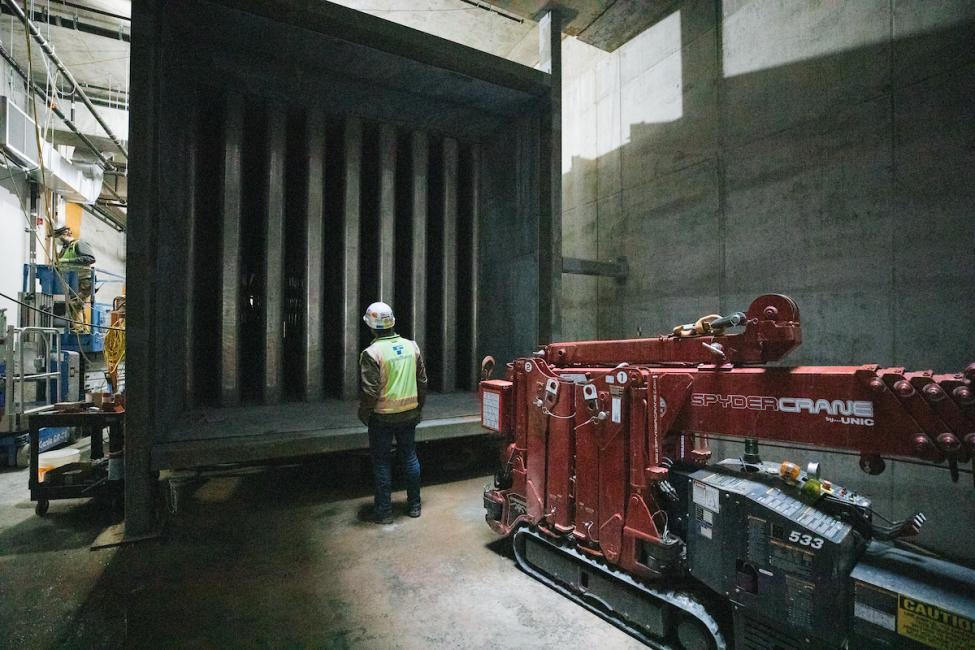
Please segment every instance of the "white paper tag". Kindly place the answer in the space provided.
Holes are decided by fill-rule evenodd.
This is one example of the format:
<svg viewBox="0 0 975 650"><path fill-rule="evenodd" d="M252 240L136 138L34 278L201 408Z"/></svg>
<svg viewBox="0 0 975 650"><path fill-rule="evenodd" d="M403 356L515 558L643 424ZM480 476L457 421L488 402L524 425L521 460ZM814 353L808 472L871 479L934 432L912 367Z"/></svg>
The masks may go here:
<svg viewBox="0 0 975 650"><path fill-rule="evenodd" d="M612 397L611 414L611 421L614 423L621 423L621 398L617 397Z"/></svg>
<svg viewBox="0 0 975 650"><path fill-rule="evenodd" d="M579 384L583 384L587 382L587 378L585 374L563 373L565 374L560 374L560 378L564 381L568 381Z"/></svg>
<svg viewBox="0 0 975 650"><path fill-rule="evenodd" d="M720 512L719 497L719 491L715 488L699 481L695 481L693 488L693 501L704 508L715 513Z"/></svg>
<svg viewBox="0 0 975 650"><path fill-rule="evenodd" d="M482 426L495 431L499 431L500 397L498 393L487 391L482 392Z"/></svg>
<svg viewBox="0 0 975 650"><path fill-rule="evenodd" d="M700 527L700 531L701 535L709 539L713 539L712 534L712 525L702 522L701 521Z"/></svg>

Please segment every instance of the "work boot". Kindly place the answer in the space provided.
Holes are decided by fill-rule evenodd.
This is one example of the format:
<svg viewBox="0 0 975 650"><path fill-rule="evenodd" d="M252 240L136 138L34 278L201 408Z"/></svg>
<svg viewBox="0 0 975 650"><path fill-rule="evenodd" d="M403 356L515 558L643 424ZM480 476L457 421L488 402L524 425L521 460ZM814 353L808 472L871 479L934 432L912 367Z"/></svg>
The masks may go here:
<svg viewBox="0 0 975 650"><path fill-rule="evenodd" d="M421 505L418 503L410 506L408 512L408 516L412 518L417 518L421 516Z"/></svg>
<svg viewBox="0 0 975 650"><path fill-rule="evenodd" d="M381 515L377 514L375 519L375 523L383 525L393 524L394 520L391 514L387 514Z"/></svg>

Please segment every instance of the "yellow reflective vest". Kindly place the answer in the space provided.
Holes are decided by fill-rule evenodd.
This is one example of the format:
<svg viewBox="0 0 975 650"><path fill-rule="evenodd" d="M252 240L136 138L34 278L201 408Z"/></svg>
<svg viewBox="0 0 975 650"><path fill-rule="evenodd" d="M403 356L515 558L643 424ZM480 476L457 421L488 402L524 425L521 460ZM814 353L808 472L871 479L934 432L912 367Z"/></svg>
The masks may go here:
<svg viewBox="0 0 975 650"><path fill-rule="evenodd" d="M417 359L420 353L416 342L394 335L376 339L362 354L370 356L380 368L380 394L373 411L380 414L401 413L418 408Z"/></svg>

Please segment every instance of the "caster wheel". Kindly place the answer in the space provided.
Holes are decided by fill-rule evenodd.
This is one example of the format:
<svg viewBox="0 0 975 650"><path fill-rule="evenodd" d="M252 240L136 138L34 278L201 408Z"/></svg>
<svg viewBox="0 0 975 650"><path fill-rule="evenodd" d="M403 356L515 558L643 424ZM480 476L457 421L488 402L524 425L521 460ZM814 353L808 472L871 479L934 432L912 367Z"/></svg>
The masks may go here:
<svg viewBox="0 0 975 650"><path fill-rule="evenodd" d="M35 511L36 515L41 517L45 516L48 511L50 505L49 500L45 499L39 499L35 507Z"/></svg>

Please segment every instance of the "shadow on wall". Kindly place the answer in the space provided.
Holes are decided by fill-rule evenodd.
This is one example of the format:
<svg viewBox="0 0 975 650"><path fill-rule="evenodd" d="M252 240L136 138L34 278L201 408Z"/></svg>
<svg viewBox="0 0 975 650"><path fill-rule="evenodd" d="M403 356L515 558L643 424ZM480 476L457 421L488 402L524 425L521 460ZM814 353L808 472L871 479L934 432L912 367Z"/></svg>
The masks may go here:
<svg viewBox="0 0 975 650"><path fill-rule="evenodd" d="M563 172L563 254L607 260L626 255L631 274L623 287L608 279L564 276L563 331L566 339L651 336L708 313L744 310L759 293L782 292L796 299L802 314L804 344L785 360L788 365L886 365L958 373L975 358L969 335L951 324L975 321L975 231L971 216L975 193L970 170L975 168L975 7L969 3L734 3L689 0L678 3L678 19L666 19L599 63L565 101L564 126L572 166ZM952 485L945 469L891 462L881 477L864 476L853 456L768 449L767 460L822 460L828 478L869 495L883 515L898 519L922 509L930 520L919 543L969 562L975 561L969 544L957 535L958 514L975 512L975 497L969 473ZM740 454L739 445L715 445L715 457Z"/></svg>
<svg viewBox="0 0 975 650"><path fill-rule="evenodd" d="M597 67L591 106L586 96L565 110L566 130L596 137L596 157L574 156L563 178L565 254L603 259L627 256L631 275L623 288L612 281L566 276L562 300L565 338L620 337L658 334L704 314L744 309L759 293L780 292L792 296L802 309L805 342L789 363L846 364L875 363L958 372L974 358L969 342L947 324L975 320L972 206L975 190L969 178L975 156L975 10L944 8L932 19L904 1L881 5L821 3L759 10L754 2L728 8L719 21L715 3L687 0L674 14L629 43ZM925 20L943 27L923 32Z"/></svg>

